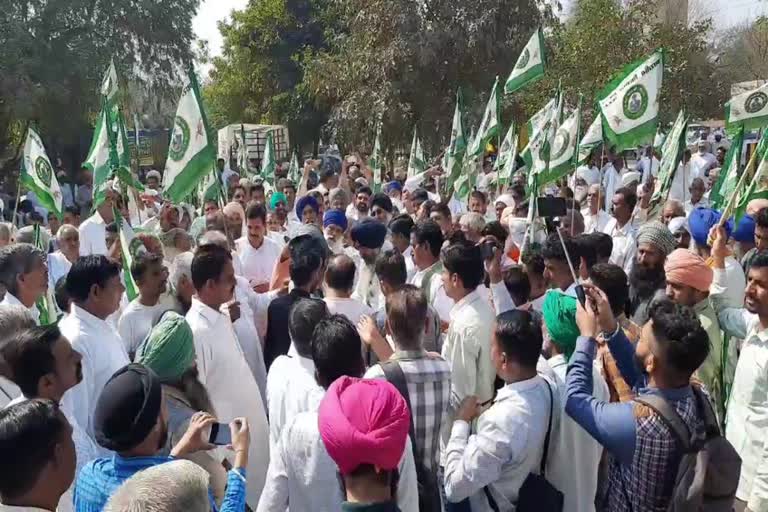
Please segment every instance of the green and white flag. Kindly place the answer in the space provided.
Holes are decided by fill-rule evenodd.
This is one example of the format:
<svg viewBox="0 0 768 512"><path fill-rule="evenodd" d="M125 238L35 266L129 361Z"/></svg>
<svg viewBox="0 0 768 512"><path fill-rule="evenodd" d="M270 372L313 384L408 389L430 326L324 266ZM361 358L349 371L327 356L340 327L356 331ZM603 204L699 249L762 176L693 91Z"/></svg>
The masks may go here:
<svg viewBox="0 0 768 512"><path fill-rule="evenodd" d="M292 155L289 167L288 177L297 187L302 175L297 155L295 152Z"/></svg>
<svg viewBox="0 0 768 512"><path fill-rule="evenodd" d="M549 167L550 150L557 128L562 106L562 101L559 93L528 121L529 139L528 143L521 153L529 171L529 179L532 175L542 173Z"/></svg>
<svg viewBox="0 0 768 512"><path fill-rule="evenodd" d="M147 251L141 240L135 237L134 229L127 223L118 210L113 208L114 219L117 226L121 248L123 271L126 293L130 302L138 296L138 288L131 273L131 269L134 259L140 254Z"/></svg>
<svg viewBox="0 0 768 512"><path fill-rule="evenodd" d="M40 137L31 126L28 130L24 148L20 177L25 186L34 192L42 206L54 213L61 221L63 213L62 193L52 166Z"/></svg>
<svg viewBox="0 0 768 512"><path fill-rule="evenodd" d="M498 135L500 130L499 116L500 108L499 81L497 77L492 88L480 126L475 136L467 149L467 157L482 157L488 142Z"/></svg>
<svg viewBox="0 0 768 512"><path fill-rule="evenodd" d="M411 149L408 165L407 175L409 178L420 174L426 171L426 164L422 146L416 132L416 127L414 131Z"/></svg>
<svg viewBox="0 0 768 512"><path fill-rule="evenodd" d="M500 186L504 186L509 183L516 167L516 163L518 152L518 136L516 132L514 123L512 123L499 149L496 163L497 177L497 181Z"/></svg>
<svg viewBox="0 0 768 512"><path fill-rule="evenodd" d="M574 157L577 148L579 127L581 111L577 108L563 123L558 126L554 134L549 159L549 164L546 170L539 175L537 183L541 186L546 185L568 174L574 167Z"/></svg>
<svg viewBox="0 0 768 512"><path fill-rule="evenodd" d="M505 93L508 94L512 93L543 76L546 66L546 57L543 33L542 29L538 28L531 37L516 62L514 67L505 84Z"/></svg>
<svg viewBox="0 0 768 512"><path fill-rule="evenodd" d="M725 105L725 110L726 128L729 133L734 133L739 127L743 127L746 131L759 129L768 124L768 81L765 84L753 90L747 91L732 98Z"/></svg>
<svg viewBox="0 0 768 512"><path fill-rule="evenodd" d="M660 205L667 197L686 146L685 137L688 121L682 109L678 115L676 120L662 147L662 155L659 167L654 193L651 199L651 205Z"/></svg>
<svg viewBox="0 0 768 512"><path fill-rule="evenodd" d="M57 312L56 303L51 289L46 286L46 291L35 303L39 313L39 324L42 326L53 324L57 321ZM33 246L47 254L49 250L47 240L42 236L40 225L35 223L33 230Z"/></svg>
<svg viewBox="0 0 768 512"><path fill-rule="evenodd" d="M100 92L102 96L106 99L109 109L116 107L118 98L117 97L119 90L118 78L116 68L114 63L114 59L111 59L109 68L108 68L102 81Z"/></svg>
<svg viewBox="0 0 768 512"><path fill-rule="evenodd" d="M165 194L172 202L180 202L195 190L200 180L214 167L216 156L216 151L210 136L206 120L201 97L194 72L190 69L189 76L189 82L183 89L179 103L173 127L163 180Z"/></svg>
<svg viewBox="0 0 768 512"><path fill-rule="evenodd" d="M527 123L528 137L529 140L533 139L550 121L555 114L558 103L557 97L550 100L546 105L532 116Z"/></svg>
<svg viewBox="0 0 768 512"><path fill-rule="evenodd" d="M746 213L749 202L755 199L768 199L768 137L763 137L760 142L756 151L756 157L760 162L754 175L748 175L749 165L744 172L744 179L740 180L735 192L737 198L734 209L734 218L736 226Z"/></svg>
<svg viewBox="0 0 768 512"><path fill-rule="evenodd" d="M663 52L658 50L644 60L631 63L621 70L606 86L599 95L598 103L601 114L604 138L616 146L616 151L635 148L640 145L652 142L656 133L658 122L659 103L663 74Z"/></svg>
<svg viewBox="0 0 768 512"><path fill-rule="evenodd" d="M261 175L265 182L274 188L275 172L277 165L272 132L270 130L267 134L264 152L262 156Z"/></svg>
<svg viewBox="0 0 768 512"><path fill-rule="evenodd" d="M369 166L373 174L373 192L376 193L380 192L382 188L382 170L383 159L380 140L381 136L382 125L381 120L377 120L376 132L373 150L369 160Z"/></svg>
<svg viewBox="0 0 768 512"><path fill-rule="evenodd" d="M719 210L724 206L727 199L731 197L738 183L740 175L739 174L740 164L744 135L744 126L737 127L736 133L731 142L731 145L727 153L717 181L712 186L709 198L713 208Z"/></svg>
<svg viewBox="0 0 768 512"><path fill-rule="evenodd" d="M94 131L93 137L89 151L83 166L91 171L93 176L93 186L92 197L94 210L104 199L105 195L112 170L112 163L110 155L111 150L110 145L108 113L106 109L102 109L99 115Z"/></svg>
<svg viewBox="0 0 768 512"><path fill-rule="evenodd" d="M467 141L463 121L463 98L460 88L456 96L456 104L452 124L451 138L446 152L445 159L446 163L445 167L445 171L447 175L447 190L449 195L453 189L456 182L461 174L462 166L467 146Z"/></svg>
<svg viewBox="0 0 768 512"><path fill-rule="evenodd" d="M588 159L591 152L603 142L602 120L599 114L598 114L587 130L579 144L578 151L578 159L577 163L582 164Z"/></svg>
<svg viewBox="0 0 768 512"><path fill-rule="evenodd" d="M455 195L460 201L467 201L470 193L474 189L477 179L479 164L479 158L466 155L463 161L460 176L454 183Z"/></svg>

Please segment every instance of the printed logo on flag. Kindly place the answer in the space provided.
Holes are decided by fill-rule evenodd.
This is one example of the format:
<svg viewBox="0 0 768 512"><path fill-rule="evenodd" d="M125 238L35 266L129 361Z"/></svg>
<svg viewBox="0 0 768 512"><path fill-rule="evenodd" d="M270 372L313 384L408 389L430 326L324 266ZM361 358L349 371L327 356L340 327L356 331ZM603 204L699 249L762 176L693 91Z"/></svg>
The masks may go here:
<svg viewBox="0 0 768 512"><path fill-rule="evenodd" d="M133 259L135 259L142 254L146 253L147 251L145 246L141 239L137 238L133 238L130 243L128 248L130 254Z"/></svg>
<svg viewBox="0 0 768 512"><path fill-rule="evenodd" d="M528 64L530 59L530 52L528 48L525 48L519 59L519 61L517 65L517 69L521 69L525 68Z"/></svg>
<svg viewBox="0 0 768 512"><path fill-rule="evenodd" d="M169 154L170 158L175 161L180 161L185 155L190 143L190 129L188 124L181 116L176 116L175 121Z"/></svg>
<svg viewBox="0 0 768 512"><path fill-rule="evenodd" d="M761 91L756 91L748 96L745 102L745 109L747 113L752 114L760 111L764 109L768 103L768 95Z"/></svg>
<svg viewBox="0 0 768 512"><path fill-rule="evenodd" d="M570 140L570 135L568 130L562 128L557 131L552 148L552 160L557 160L565 153L569 146Z"/></svg>
<svg viewBox="0 0 768 512"><path fill-rule="evenodd" d="M633 120L640 118L646 112L648 105L648 94L646 89L642 84L637 84L628 89L623 98L623 113L628 119Z"/></svg>
<svg viewBox="0 0 768 512"><path fill-rule="evenodd" d="M35 164L35 171L37 176L42 182L46 187L50 187L52 179L52 169L50 165L46 159L41 156L36 159Z"/></svg>

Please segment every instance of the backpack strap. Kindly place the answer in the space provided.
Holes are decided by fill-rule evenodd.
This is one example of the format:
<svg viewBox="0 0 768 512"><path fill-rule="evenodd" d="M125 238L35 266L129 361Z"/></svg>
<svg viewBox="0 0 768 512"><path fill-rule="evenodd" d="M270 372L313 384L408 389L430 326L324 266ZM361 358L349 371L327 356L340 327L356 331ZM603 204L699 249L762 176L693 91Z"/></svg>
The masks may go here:
<svg viewBox="0 0 768 512"><path fill-rule="evenodd" d="M385 379L397 389L406 402L410 415L410 426L409 433L414 451L416 454L416 440L414 432L414 426L413 415L407 383L404 372L398 362L391 359L385 362L379 363L384 373Z"/></svg>
<svg viewBox="0 0 768 512"><path fill-rule="evenodd" d="M699 386L692 385L693 393L697 403L697 408L704 421L706 433L706 437L709 438L722 435L719 424L715 415L714 410L709 400Z"/></svg>
<svg viewBox="0 0 768 512"><path fill-rule="evenodd" d="M635 398L636 402L647 406L654 410L674 435L682 449L686 452L690 451L691 447L690 432L682 419L673 406L667 400L660 396L656 395L643 395Z"/></svg>
<svg viewBox="0 0 768 512"><path fill-rule="evenodd" d="M553 411L554 402L553 393L549 382L545 379L543 379L548 391L550 398L550 402L548 422L547 430L544 441L543 452L540 467L540 474L544 477L545 472L552 427Z"/></svg>

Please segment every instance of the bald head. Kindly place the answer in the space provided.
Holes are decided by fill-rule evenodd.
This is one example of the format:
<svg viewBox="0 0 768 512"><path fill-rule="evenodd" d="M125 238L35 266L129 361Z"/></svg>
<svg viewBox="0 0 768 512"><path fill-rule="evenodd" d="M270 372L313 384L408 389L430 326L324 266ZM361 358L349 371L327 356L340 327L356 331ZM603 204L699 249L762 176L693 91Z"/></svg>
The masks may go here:
<svg viewBox="0 0 768 512"><path fill-rule="evenodd" d="M354 261L350 257L345 254L340 254L334 256L329 260L325 275L325 283L327 287L339 294L348 295L353 291L356 268Z"/></svg>
<svg viewBox="0 0 768 512"><path fill-rule="evenodd" d="M685 211L683 205L680 201L674 200L668 200L665 204L662 213L662 221L665 225L668 224L671 219L677 217L685 217Z"/></svg>

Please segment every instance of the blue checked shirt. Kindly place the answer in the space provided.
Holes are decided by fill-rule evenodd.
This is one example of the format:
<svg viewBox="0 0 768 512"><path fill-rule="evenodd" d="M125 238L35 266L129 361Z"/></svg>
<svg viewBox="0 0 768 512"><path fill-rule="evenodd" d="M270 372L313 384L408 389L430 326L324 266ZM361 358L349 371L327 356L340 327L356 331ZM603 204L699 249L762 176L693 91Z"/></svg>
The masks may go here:
<svg viewBox="0 0 768 512"><path fill-rule="evenodd" d="M153 466L174 460L170 457L139 457L125 458L116 454L111 458L102 458L94 460L83 467L77 479L74 494L74 508L76 512L101 512L114 492L127 480L136 473ZM245 510L246 496L246 482L244 469L234 469L228 472L227 489L220 510L216 505L210 492L211 509L215 512L241 512Z"/></svg>

